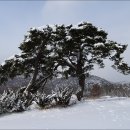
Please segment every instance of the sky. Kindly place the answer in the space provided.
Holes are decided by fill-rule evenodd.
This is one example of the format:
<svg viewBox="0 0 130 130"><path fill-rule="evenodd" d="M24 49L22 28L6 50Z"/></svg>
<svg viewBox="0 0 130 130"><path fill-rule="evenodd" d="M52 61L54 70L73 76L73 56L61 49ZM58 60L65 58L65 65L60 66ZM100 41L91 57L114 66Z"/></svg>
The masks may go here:
<svg viewBox="0 0 130 130"><path fill-rule="evenodd" d="M6 59L12 55L19 53L21 51L17 48L23 40L24 36L31 27L37 27L42 26L48 24L56 24L60 23L65 24L76 24L82 21L90 21L93 25L103 29L108 33L108 39L116 41L123 44L128 44L128 47L124 54L124 60L130 65L130 24L130 1L94 1L89 0L83 1L68 1L70 0L63 1L57 0L59 1L0 1L0 64ZM111 81L116 82L129 81L130 76L125 76L119 73L111 68L111 63L105 60L106 64L105 69L100 69L97 67L90 73L96 75Z"/></svg>

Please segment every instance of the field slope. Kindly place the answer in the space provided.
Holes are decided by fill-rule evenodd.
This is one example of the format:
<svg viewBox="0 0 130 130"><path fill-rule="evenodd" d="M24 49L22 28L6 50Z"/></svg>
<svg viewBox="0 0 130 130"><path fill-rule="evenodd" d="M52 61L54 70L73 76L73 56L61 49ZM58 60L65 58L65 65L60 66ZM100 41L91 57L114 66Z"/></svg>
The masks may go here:
<svg viewBox="0 0 130 130"><path fill-rule="evenodd" d="M44 110L40 110L37 108L33 108L32 110L21 113L8 115L0 117L0 129L130 129L130 100L129 98L113 97L115 98L107 97L103 97L99 99L84 100L86 101L79 102L76 104L72 106L70 106L66 108L53 108Z"/></svg>

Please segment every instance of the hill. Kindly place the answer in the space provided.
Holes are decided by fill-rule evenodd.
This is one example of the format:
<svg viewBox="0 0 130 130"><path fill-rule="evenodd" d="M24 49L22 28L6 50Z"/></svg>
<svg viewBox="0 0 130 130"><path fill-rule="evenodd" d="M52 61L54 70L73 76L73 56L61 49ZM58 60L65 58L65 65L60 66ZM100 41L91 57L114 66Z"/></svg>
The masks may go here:
<svg viewBox="0 0 130 130"><path fill-rule="evenodd" d="M115 83L108 81L105 79L97 76L91 75L88 77L86 77L85 84L86 82L85 90L84 95L85 93L85 96L91 95L91 91L99 91L97 95L103 96L107 95L122 96L130 96L130 83ZM69 77L68 79L62 78L53 78L52 80L48 80L48 81L45 87L40 89L43 91L47 94L49 94L57 88L62 87L69 87L74 89L74 91L77 91L78 87L78 79L75 77ZM30 79L30 78L25 79L23 76L20 76L13 79L14 80L10 80L4 85L0 86L0 91L1 93L8 88L11 88L15 90L19 88L27 85ZM96 90L93 90L93 87L96 87Z"/></svg>
<svg viewBox="0 0 130 130"><path fill-rule="evenodd" d="M78 81L76 77L69 77L68 79L62 78L53 78L53 79L48 81L45 87L45 89L44 87L46 93L50 93L50 91L55 89L57 87L74 87L72 88L77 89L78 87ZM26 78L26 80L23 76L19 76L15 78L11 80L11 79L5 84L4 84L0 86L0 90L3 91L4 89L11 88L16 89L20 87L26 86L28 83L30 79L31 78ZM97 83L101 85L102 86L110 86L112 83L111 82L97 76L91 75L90 76L86 78L86 88L87 88L93 85L93 84L97 84Z"/></svg>

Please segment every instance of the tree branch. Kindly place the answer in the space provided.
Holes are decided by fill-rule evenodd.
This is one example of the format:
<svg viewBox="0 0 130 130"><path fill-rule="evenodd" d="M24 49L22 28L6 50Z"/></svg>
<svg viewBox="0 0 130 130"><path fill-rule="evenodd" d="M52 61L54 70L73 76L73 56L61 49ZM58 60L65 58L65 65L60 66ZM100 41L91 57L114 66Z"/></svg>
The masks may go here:
<svg viewBox="0 0 130 130"><path fill-rule="evenodd" d="M74 66L74 64L70 58L69 56L68 58L69 60L72 65Z"/></svg>
<svg viewBox="0 0 130 130"><path fill-rule="evenodd" d="M24 92L25 93L29 92L31 89L36 80L38 72L38 59L35 59L34 72L32 78L26 88Z"/></svg>
<svg viewBox="0 0 130 130"><path fill-rule="evenodd" d="M76 67L72 64L71 63L64 59L62 60L71 68L72 68L76 70Z"/></svg>
<svg viewBox="0 0 130 130"><path fill-rule="evenodd" d="M38 81L38 83L34 84L34 86L31 91L32 92L36 92L39 88L43 86L44 87L47 81L47 79L51 76L53 75L51 74L47 76L41 80ZM37 82L37 81L36 80L36 82ZM41 85L42 84L44 85Z"/></svg>

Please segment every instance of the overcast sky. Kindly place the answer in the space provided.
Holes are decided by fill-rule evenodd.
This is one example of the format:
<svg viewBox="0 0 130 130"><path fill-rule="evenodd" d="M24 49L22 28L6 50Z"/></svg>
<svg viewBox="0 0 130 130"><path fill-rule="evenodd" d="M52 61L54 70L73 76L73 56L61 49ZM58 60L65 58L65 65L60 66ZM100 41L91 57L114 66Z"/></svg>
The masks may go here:
<svg viewBox="0 0 130 130"><path fill-rule="evenodd" d="M127 50L124 55L125 59L124 59L130 66L130 2L128 1L71 1L67 0L69 1L0 1L0 62L14 54L19 53L18 47L24 38L24 36L28 30L32 27L36 27L48 24L64 23L65 24L75 24L81 21L88 21L92 23L96 26L103 29L108 32L108 38L115 41L120 42L118 43L128 44L128 46ZM130 77L130 76L125 76L117 72L110 67L111 63L106 61L106 68L104 69L99 69L97 66L96 69L90 74L94 74L102 77L107 79L108 80L117 82L124 81L129 81Z"/></svg>

